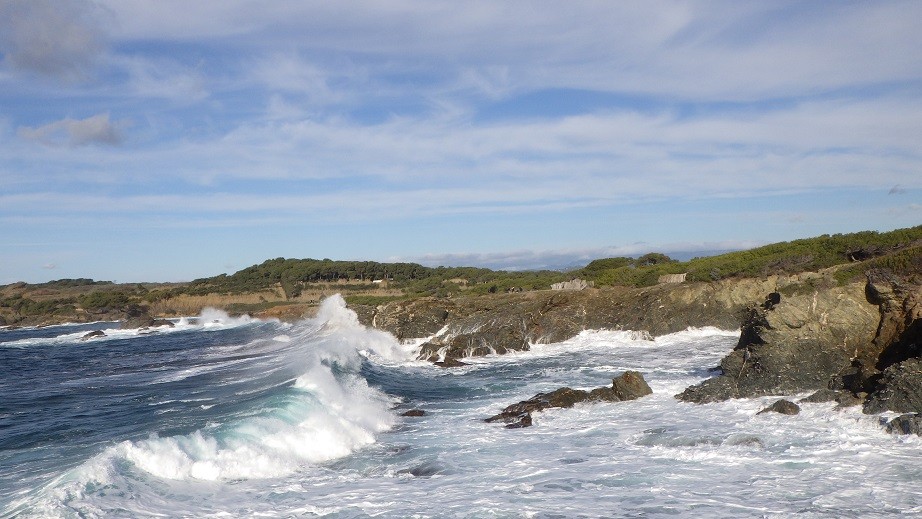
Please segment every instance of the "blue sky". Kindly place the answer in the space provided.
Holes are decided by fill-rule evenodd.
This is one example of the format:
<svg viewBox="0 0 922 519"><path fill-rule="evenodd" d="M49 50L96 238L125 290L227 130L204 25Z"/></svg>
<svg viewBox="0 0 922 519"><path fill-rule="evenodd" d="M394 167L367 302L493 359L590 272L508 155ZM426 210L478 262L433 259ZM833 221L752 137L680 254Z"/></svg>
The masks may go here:
<svg viewBox="0 0 922 519"><path fill-rule="evenodd" d="M908 227L922 223L922 39L922 1L838 2L638 2L358 1L0 0L0 283L82 277L128 282L185 280L237 270L272 257L359 259L518 268L570 264L605 256L732 249L823 234Z"/></svg>

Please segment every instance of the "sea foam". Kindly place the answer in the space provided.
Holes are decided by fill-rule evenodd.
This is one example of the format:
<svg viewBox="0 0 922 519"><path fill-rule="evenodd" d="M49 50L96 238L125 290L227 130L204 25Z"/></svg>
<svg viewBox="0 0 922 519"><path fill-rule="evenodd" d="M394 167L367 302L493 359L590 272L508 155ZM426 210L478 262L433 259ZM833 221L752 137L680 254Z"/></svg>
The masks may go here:
<svg viewBox="0 0 922 519"><path fill-rule="evenodd" d="M390 428L396 419L392 410L393 398L370 386L360 374L363 356L374 356L395 361L408 359L406 350L389 334L364 327L338 294L322 302L316 318L304 320L288 329L282 341L276 335L249 346L253 349L276 347L274 362L291 366L298 375L267 403L225 423L215 423L187 434L161 437L155 434L146 439L121 442L107 448L81 465L56 478L28 503L20 502L12 507L56 515L70 503L83 500L86 492L129 485L127 473L140 471L161 480L182 481L232 481L281 477L310 466L347 455L374 442L377 434ZM210 312L202 315L201 326L206 327L215 320L232 325L246 324L247 320L228 321L225 314Z"/></svg>

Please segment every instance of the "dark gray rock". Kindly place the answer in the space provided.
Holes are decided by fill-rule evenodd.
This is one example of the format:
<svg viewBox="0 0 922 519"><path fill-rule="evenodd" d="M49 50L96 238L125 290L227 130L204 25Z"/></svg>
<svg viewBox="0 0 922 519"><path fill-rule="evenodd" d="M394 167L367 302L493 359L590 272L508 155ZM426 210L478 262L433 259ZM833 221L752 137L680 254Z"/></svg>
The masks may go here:
<svg viewBox="0 0 922 519"><path fill-rule="evenodd" d="M762 414L772 412L788 415L796 415L800 413L800 408L797 404L785 399L780 399L757 413L758 414Z"/></svg>
<svg viewBox="0 0 922 519"><path fill-rule="evenodd" d="M866 400L864 406L864 412L870 414L877 414L888 410L903 413L913 412L918 413L922 412L922 359L912 359L891 366L884 370L875 387Z"/></svg>
<svg viewBox="0 0 922 519"><path fill-rule="evenodd" d="M568 408L582 402L593 402L606 401L613 402L636 399L652 393L641 373L634 371L627 371L618 377L614 378L612 386L599 388L588 391L564 387L548 393L540 393L531 398L506 407L498 414L484 420L489 423L501 421L507 424L507 428L518 428L532 426L532 420L531 413L549 408Z"/></svg>
<svg viewBox="0 0 922 519"><path fill-rule="evenodd" d="M896 417L889 421L885 418L880 418L881 425L884 426L887 432L893 434L913 434L922 436L922 414L916 413L908 413Z"/></svg>
<svg viewBox="0 0 922 519"><path fill-rule="evenodd" d="M419 409L412 409L401 413L401 416L408 417L419 417L427 415L425 414L427 413L423 410Z"/></svg>
<svg viewBox="0 0 922 519"><path fill-rule="evenodd" d="M862 404L864 400L863 396L854 394L849 391L828 389L820 389L814 393L800 400L800 403L813 403L836 402L839 407L849 407Z"/></svg>
<svg viewBox="0 0 922 519"><path fill-rule="evenodd" d="M94 338L99 338L108 336L101 330L95 330L85 334L81 337L81 341L85 341Z"/></svg>
<svg viewBox="0 0 922 519"><path fill-rule="evenodd" d="M450 368L467 366L469 364L459 361L457 358L448 357L441 361L436 361L432 363L437 366L445 368Z"/></svg>

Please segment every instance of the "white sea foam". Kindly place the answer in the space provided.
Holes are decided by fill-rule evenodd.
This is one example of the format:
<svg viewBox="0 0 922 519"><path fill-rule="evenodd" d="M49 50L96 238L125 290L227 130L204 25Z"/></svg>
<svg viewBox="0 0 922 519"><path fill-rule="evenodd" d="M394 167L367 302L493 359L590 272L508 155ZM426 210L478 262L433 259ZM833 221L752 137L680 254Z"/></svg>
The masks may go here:
<svg viewBox="0 0 922 519"><path fill-rule="evenodd" d="M299 368L290 403L265 414L179 436L121 443L93 459L54 484L54 499L44 499L34 516L228 516L467 517L596 517L606 515L644 517L878 517L922 513L922 494L917 489L922 438L884 434L874 416L863 415L858 407L839 411L831 404L803 404L800 415L755 414L778 397L733 400L701 406L677 401L672 395L709 375L706 370L734 347L738 332L691 330L649 341L620 332L585 332L568 341L509 356L470 360L476 365L451 372L407 362L396 340L358 326L334 298L323 311L324 318L300 324L285 332L292 342L267 341L261 346L281 348ZM588 388L610 383L611 376L624 369L641 370L655 394L629 402L586 404L534 413L535 427L513 430L481 421L511 403L561 385ZM403 419L395 428L388 398L373 388L356 371L363 361L359 349L381 372L411 386L424 385L434 393L412 393L427 416Z"/></svg>

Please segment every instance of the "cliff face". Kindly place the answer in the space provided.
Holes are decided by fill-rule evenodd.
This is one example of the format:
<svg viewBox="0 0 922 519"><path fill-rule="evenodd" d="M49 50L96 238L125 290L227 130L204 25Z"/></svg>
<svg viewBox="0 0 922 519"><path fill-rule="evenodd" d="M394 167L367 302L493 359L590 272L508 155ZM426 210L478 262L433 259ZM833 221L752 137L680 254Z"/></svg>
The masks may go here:
<svg viewBox="0 0 922 519"><path fill-rule="evenodd" d="M865 413L889 411L922 413L922 288L916 279L896 276L886 270L868 271L866 284L817 291L812 298L797 297L785 299L774 293L760 306L751 308L742 326L739 345L720 362L722 374L685 390L677 398L690 402L703 403L731 398L790 393L811 390L837 390L858 404L864 399Z"/></svg>
<svg viewBox="0 0 922 519"><path fill-rule="evenodd" d="M832 378L845 372L862 349L872 341L879 317L877 308L866 300L862 284L852 284L847 286L816 289L811 293L786 296L774 291L761 304L750 306L741 327L741 336L737 347L720 362L722 374L690 388L678 396L681 400L700 403L732 398L791 393L826 388Z"/></svg>

